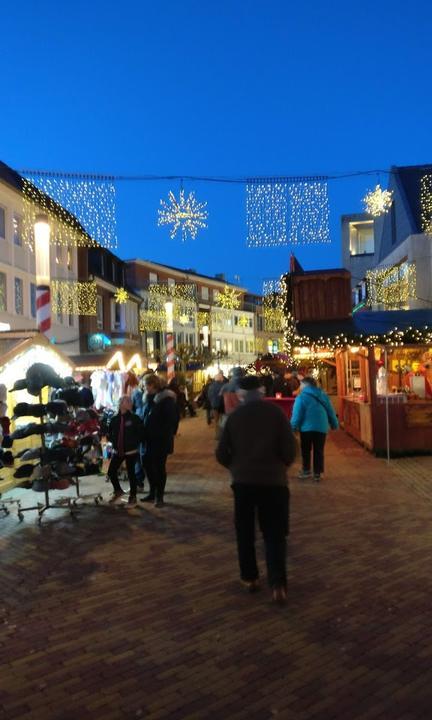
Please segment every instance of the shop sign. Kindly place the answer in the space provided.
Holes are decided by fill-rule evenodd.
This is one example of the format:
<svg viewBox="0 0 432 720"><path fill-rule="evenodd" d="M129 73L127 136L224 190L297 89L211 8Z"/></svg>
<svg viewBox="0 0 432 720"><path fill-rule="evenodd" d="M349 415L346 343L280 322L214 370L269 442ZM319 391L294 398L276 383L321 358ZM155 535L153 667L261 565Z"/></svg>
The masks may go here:
<svg viewBox="0 0 432 720"><path fill-rule="evenodd" d="M88 335L88 350L92 352L104 352L105 348L111 346L111 339L103 333L94 333Z"/></svg>

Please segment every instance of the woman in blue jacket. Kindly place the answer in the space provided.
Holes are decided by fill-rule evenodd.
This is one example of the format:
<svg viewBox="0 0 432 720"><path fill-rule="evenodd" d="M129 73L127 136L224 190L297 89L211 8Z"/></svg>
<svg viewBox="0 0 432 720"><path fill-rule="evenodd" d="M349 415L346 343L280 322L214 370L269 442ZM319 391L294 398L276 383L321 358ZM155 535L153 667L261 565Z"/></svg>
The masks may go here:
<svg viewBox="0 0 432 720"><path fill-rule="evenodd" d="M332 405L327 395L318 387L315 378L307 376L301 381L301 391L294 403L291 421L292 430L300 432L303 468L299 475L300 479L306 479L311 477L311 451L313 451L313 471L314 479L318 482L324 470L324 447L329 426L333 429L338 429L338 420Z"/></svg>

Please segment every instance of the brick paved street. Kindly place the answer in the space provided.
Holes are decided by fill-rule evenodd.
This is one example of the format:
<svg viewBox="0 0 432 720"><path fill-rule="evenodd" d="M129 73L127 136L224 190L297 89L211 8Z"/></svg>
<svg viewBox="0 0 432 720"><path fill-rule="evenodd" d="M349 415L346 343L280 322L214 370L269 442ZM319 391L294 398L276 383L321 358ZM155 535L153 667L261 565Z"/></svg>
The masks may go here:
<svg viewBox="0 0 432 720"><path fill-rule="evenodd" d="M332 720L405 720L432 717L432 615L431 611L432 497L428 484L430 459L396 461L388 468L384 460L375 459L342 433L333 434L327 452L327 476L320 486L291 480L292 500L288 605L282 608L272 606L266 586L257 595L246 595L239 585L232 525L232 504L226 472L213 461L213 433L200 418L183 421L176 454L170 461L168 505L162 510L146 507L134 516L108 507L85 506L77 521L64 512L48 512L40 529L29 514L21 525L13 515L0 520L1 583L0 596L0 718L8 720L205 720ZM101 477L96 481L107 496L109 488Z"/></svg>

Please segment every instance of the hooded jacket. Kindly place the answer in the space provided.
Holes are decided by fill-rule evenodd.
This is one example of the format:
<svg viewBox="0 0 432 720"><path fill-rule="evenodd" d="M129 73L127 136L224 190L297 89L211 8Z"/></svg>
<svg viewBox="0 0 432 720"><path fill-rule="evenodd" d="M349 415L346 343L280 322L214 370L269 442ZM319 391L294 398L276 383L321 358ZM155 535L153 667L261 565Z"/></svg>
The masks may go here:
<svg viewBox="0 0 432 720"><path fill-rule="evenodd" d="M327 433L329 429L329 425L333 429L337 429L339 425L334 409L327 395L320 388L309 385L306 385L295 399L291 420L291 426L293 430L298 430L301 432L314 432Z"/></svg>

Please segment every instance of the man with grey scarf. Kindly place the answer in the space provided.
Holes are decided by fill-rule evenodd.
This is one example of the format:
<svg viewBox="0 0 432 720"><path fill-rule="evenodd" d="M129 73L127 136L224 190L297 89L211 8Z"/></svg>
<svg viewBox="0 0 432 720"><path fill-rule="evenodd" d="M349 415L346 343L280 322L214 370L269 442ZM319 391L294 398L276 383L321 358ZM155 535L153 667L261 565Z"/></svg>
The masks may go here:
<svg viewBox="0 0 432 720"><path fill-rule="evenodd" d="M256 376L247 376L239 380L238 392L240 404L228 417L216 450L216 459L231 471L234 498L236 535L241 581L251 593L259 587L258 579L259 575L255 547L255 517L256 511L264 542L268 579L274 602L285 603L287 586L286 569L286 540L289 522L289 491L287 479L287 467L292 464L295 456L295 441L289 422L280 408L265 400L260 381Z"/></svg>

